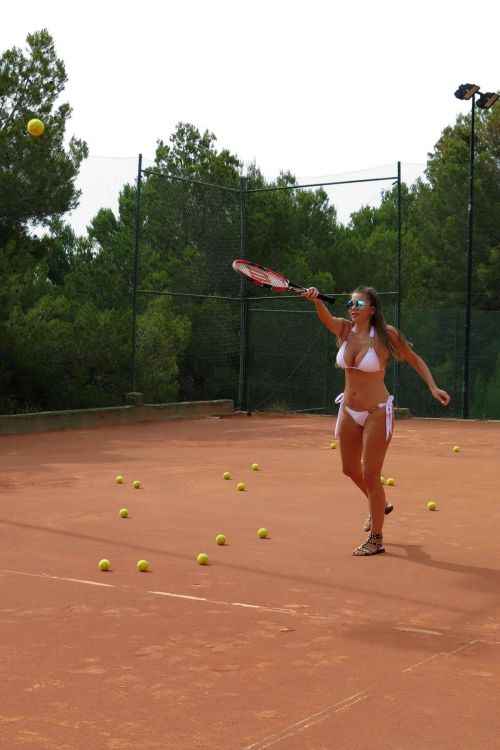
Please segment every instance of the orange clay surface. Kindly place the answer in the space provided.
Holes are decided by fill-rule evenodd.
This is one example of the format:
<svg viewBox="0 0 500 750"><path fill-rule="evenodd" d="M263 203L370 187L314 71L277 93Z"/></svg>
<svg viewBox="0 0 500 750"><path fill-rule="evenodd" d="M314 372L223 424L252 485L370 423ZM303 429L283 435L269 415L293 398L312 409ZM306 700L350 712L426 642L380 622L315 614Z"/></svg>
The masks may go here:
<svg viewBox="0 0 500 750"><path fill-rule="evenodd" d="M397 483L385 489L395 508L385 524L386 554L364 559L352 557L351 550L365 538L361 530L368 509L362 495L341 472L339 449L330 449L334 418L315 416L236 416L0 437L0 747L45 750L265 750L358 750L371 747L389 750L472 749L500 747L500 424L412 419L398 422L383 472ZM151 562L148 573L135 570L139 558ZM199 552L210 555L207 567L195 563ZM101 558L112 561L109 573L97 569ZM257 538L260 526L269 529L268 539ZM214 542L218 533L226 534L226 546ZM427 511L428 500L436 500L438 511ZM130 510L127 520L118 515L122 506ZM246 482L246 492L236 491L237 482ZM130 486L135 478L142 482L139 491Z"/></svg>

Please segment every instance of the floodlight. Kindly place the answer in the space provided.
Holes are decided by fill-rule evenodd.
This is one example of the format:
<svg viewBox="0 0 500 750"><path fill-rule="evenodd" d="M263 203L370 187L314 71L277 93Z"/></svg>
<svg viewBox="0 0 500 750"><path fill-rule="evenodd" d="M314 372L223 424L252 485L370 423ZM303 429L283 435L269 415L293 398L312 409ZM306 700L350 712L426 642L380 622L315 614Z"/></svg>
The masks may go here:
<svg viewBox="0 0 500 750"><path fill-rule="evenodd" d="M498 94L491 92L487 92L485 93L481 93L476 103L479 108L484 109L489 109L500 97Z"/></svg>
<svg viewBox="0 0 500 750"><path fill-rule="evenodd" d="M456 92L455 91L455 96L459 99L464 100L468 100L474 96L479 90L480 86L473 84L468 83L460 85Z"/></svg>

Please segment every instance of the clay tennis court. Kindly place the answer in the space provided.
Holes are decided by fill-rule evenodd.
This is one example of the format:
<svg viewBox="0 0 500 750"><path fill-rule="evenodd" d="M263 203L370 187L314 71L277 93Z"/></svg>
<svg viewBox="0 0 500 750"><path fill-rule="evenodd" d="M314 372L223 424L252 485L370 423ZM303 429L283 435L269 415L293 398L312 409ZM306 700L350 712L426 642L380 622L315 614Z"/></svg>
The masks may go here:
<svg viewBox="0 0 500 750"><path fill-rule="evenodd" d="M241 416L210 418L1 437L0 733L3 747L72 750L232 749L351 750L367 747L407 750L498 747L500 722L500 517L498 457L499 423L411 419L398 422L383 472L397 483L386 491L395 508L385 525L386 555L355 559L350 553L365 537L361 530L366 514L365 500L341 471L339 450L329 449L334 420L326 416ZM195 555L203 551L209 554L209 566L198 566ZM150 561L148 573L135 570L140 557ZM111 572L99 572L99 559L111 560ZM226 546L214 543L218 532L226 534ZM268 539L257 538L260 526L269 529ZM438 511L427 511L427 501L436 500ZM129 519L118 517L121 507L128 507ZM135 478L143 482L140 491L130 487ZM246 482L245 492L235 490L238 481ZM123 486L114 482L117 473L125 477Z"/></svg>

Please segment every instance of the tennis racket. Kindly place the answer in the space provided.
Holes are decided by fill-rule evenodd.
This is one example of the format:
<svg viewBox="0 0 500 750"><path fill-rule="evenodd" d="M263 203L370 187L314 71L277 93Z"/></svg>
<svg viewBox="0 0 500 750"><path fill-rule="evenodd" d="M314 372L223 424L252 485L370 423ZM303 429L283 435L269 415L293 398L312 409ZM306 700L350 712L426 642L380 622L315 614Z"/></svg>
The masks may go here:
<svg viewBox="0 0 500 750"><path fill-rule="evenodd" d="M306 288L287 279L279 273L263 266L246 260L234 260L232 264L233 269L242 276L256 285L268 288L277 292L285 292L290 291L296 293L306 292ZM327 302L334 303L335 299L334 296L319 293L317 298Z"/></svg>

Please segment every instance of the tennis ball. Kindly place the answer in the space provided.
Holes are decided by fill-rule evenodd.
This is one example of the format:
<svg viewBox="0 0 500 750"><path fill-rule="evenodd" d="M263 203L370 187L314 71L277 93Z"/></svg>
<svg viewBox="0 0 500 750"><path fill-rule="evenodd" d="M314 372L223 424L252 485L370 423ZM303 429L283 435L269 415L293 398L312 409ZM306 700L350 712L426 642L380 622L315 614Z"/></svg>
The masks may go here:
<svg viewBox="0 0 500 750"><path fill-rule="evenodd" d="M226 539L224 534L218 534L216 537L216 543L219 545L225 545Z"/></svg>
<svg viewBox="0 0 500 750"><path fill-rule="evenodd" d="M146 560L142 559L137 562L136 566L138 571L143 572L147 571L149 567L149 562Z"/></svg>
<svg viewBox="0 0 500 750"><path fill-rule="evenodd" d="M259 471L260 467L258 463L253 463L251 467L253 471Z"/></svg>
<svg viewBox="0 0 500 750"><path fill-rule="evenodd" d="M332 442L330 445L331 450L332 449L335 449L337 447L336 442Z"/></svg>
<svg viewBox="0 0 500 750"><path fill-rule="evenodd" d="M98 566L101 571L107 571L110 569L111 565L110 561L107 559L102 559L101 561L100 559Z"/></svg>
<svg viewBox="0 0 500 750"><path fill-rule="evenodd" d="M381 484L385 484L385 480L386 481L384 476L381 476L380 479Z"/></svg>
<svg viewBox="0 0 500 750"><path fill-rule="evenodd" d="M433 511L435 511L437 508L437 503L433 501L429 501L427 505L428 510Z"/></svg>
<svg viewBox="0 0 500 750"><path fill-rule="evenodd" d="M141 484L139 480L135 480L134 482L133 480L132 486L133 488L138 489L141 487Z"/></svg>
<svg viewBox="0 0 500 750"><path fill-rule="evenodd" d="M119 475L116 476L116 481L119 485L120 484L124 482L124 480L123 476Z"/></svg>
<svg viewBox="0 0 500 750"><path fill-rule="evenodd" d="M258 534L259 538L266 538L268 534L268 530L265 528L261 528L258 530Z"/></svg>
<svg viewBox="0 0 500 750"><path fill-rule="evenodd" d="M237 484L237 490L240 491L244 491L246 486L245 483L241 482Z"/></svg>
<svg viewBox="0 0 500 750"><path fill-rule="evenodd" d="M40 119L34 118L29 121L27 125L28 133L32 136L37 137L43 134L45 128L44 124Z"/></svg>
<svg viewBox="0 0 500 750"><path fill-rule="evenodd" d="M197 560L198 564L202 565L206 565L208 562L208 555L205 553L200 553L199 555L198 553Z"/></svg>
<svg viewBox="0 0 500 750"><path fill-rule="evenodd" d="M126 508L121 508L119 512L120 517L125 518L129 517L128 516L128 509Z"/></svg>
<svg viewBox="0 0 500 750"><path fill-rule="evenodd" d="M394 478L390 477L386 480L386 484L390 486L391 486L395 485L395 481Z"/></svg>
<svg viewBox="0 0 500 750"><path fill-rule="evenodd" d="M230 472L227 471L223 473L223 476L224 480L228 480L231 479L231 475Z"/></svg>
<svg viewBox="0 0 500 750"><path fill-rule="evenodd" d="M460 447L457 445L456 444L453 448L453 452L460 452Z"/></svg>

